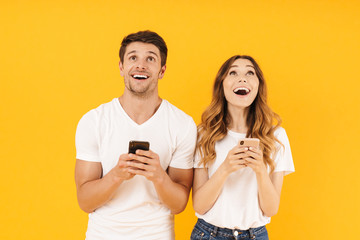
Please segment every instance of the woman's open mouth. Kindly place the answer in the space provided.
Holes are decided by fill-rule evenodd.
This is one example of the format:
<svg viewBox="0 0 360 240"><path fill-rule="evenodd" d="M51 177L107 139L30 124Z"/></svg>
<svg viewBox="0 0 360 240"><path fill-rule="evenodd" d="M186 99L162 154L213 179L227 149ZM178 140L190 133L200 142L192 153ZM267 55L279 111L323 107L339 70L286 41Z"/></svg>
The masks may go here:
<svg viewBox="0 0 360 240"><path fill-rule="evenodd" d="M242 87L240 87L235 89L234 88L233 92L238 95L244 96L250 93L250 90L248 88Z"/></svg>

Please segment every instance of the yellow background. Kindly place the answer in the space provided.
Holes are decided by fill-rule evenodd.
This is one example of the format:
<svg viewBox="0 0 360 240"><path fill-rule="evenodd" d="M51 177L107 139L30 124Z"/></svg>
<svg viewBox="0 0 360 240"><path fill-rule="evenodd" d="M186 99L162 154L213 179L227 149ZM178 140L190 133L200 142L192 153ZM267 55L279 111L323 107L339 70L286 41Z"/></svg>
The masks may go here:
<svg viewBox="0 0 360 240"><path fill-rule="evenodd" d="M74 0L52 1L4 1L0 2L0 73L1 87L0 130L1 188L0 239L18 240L25 239L84 239L88 216L80 210L77 204L74 177L75 152L74 137L76 126L81 116L91 109L122 94L123 82L118 69L118 51L122 38L129 33L147 29L158 32L167 42L169 50L167 69L164 79L160 80L160 95L191 115L198 124L201 114L210 101L213 79L221 64L233 54L249 54L259 61L268 83L270 105L282 118L291 143L296 172L285 178L280 210L268 226L270 239L357 239L359 235L360 195L359 167L360 79L360 2L355 0L249 1L214 1L114 1ZM186 210L176 217L176 239L188 239L196 219L190 202Z"/></svg>

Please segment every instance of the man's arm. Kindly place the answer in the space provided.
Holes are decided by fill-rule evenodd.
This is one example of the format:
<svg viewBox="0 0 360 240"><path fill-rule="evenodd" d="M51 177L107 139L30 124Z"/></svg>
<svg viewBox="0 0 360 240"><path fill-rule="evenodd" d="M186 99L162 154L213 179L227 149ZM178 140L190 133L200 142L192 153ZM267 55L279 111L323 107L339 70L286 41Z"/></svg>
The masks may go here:
<svg viewBox="0 0 360 240"><path fill-rule="evenodd" d="M168 170L168 179L164 179L163 183L154 183L154 185L161 201L171 210L173 214L177 214L183 211L187 204L192 183L193 177L193 169L181 169L169 167Z"/></svg>
<svg viewBox="0 0 360 240"><path fill-rule="evenodd" d="M168 168L167 172L163 170L160 164L159 157L155 152L149 151L137 150L135 154L129 154L131 158L138 161L127 162L127 165L133 168L128 169L130 173L144 176L149 180L153 182L154 186L161 201L164 204L170 209L173 214L177 214L183 211L187 205L189 194L191 188L193 176L193 169L182 169L170 167Z"/></svg>
<svg viewBox="0 0 360 240"><path fill-rule="evenodd" d="M124 180L132 178L134 174L128 173L128 168L126 167L126 163L129 159L128 154L124 154L120 156L118 164L106 175L102 178L102 168L101 163L97 162L93 162L85 161L77 159L75 169L75 179L77 191L77 196L79 205L82 210L88 213L90 213L112 199L112 197L116 190L119 186Z"/></svg>

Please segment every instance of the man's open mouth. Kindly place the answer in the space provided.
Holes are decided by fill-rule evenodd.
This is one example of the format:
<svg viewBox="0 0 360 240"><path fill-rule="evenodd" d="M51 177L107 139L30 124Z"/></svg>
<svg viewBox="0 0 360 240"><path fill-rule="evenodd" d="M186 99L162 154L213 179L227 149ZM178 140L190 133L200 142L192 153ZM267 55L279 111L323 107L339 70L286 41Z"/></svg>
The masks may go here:
<svg viewBox="0 0 360 240"><path fill-rule="evenodd" d="M240 87L233 90L233 91L235 94L244 96L250 93L250 90L248 88L242 87Z"/></svg>
<svg viewBox="0 0 360 240"><path fill-rule="evenodd" d="M131 75L132 77L138 80L144 80L149 78L149 76L140 74L135 74Z"/></svg>

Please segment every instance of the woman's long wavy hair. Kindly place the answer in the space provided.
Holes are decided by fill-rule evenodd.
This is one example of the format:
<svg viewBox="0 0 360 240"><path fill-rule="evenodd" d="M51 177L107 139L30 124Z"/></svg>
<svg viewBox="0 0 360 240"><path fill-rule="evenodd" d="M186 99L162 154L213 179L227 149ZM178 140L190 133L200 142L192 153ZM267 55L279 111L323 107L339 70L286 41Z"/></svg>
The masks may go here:
<svg viewBox="0 0 360 240"><path fill-rule="evenodd" d="M211 103L207 108L202 115L202 121L198 127L198 140L197 149L201 158L201 164L207 166L215 160L216 156L215 147L215 143L223 138L227 135L228 127L232 120L227 110L227 102L224 93L223 82L228 73L230 68L237 59L246 59L252 62L257 76L259 80L258 94L253 102L249 107L246 121L248 129L246 136L260 139L260 147L263 152L263 160L266 165L270 167L272 173L274 169L274 160L270 158L276 150L276 142L279 142L274 135L274 131L281 125L281 118L274 112L270 108L267 103L267 88L263 74L259 66L252 57L244 55L235 55L227 60L221 67L216 76L213 89L213 95Z"/></svg>

